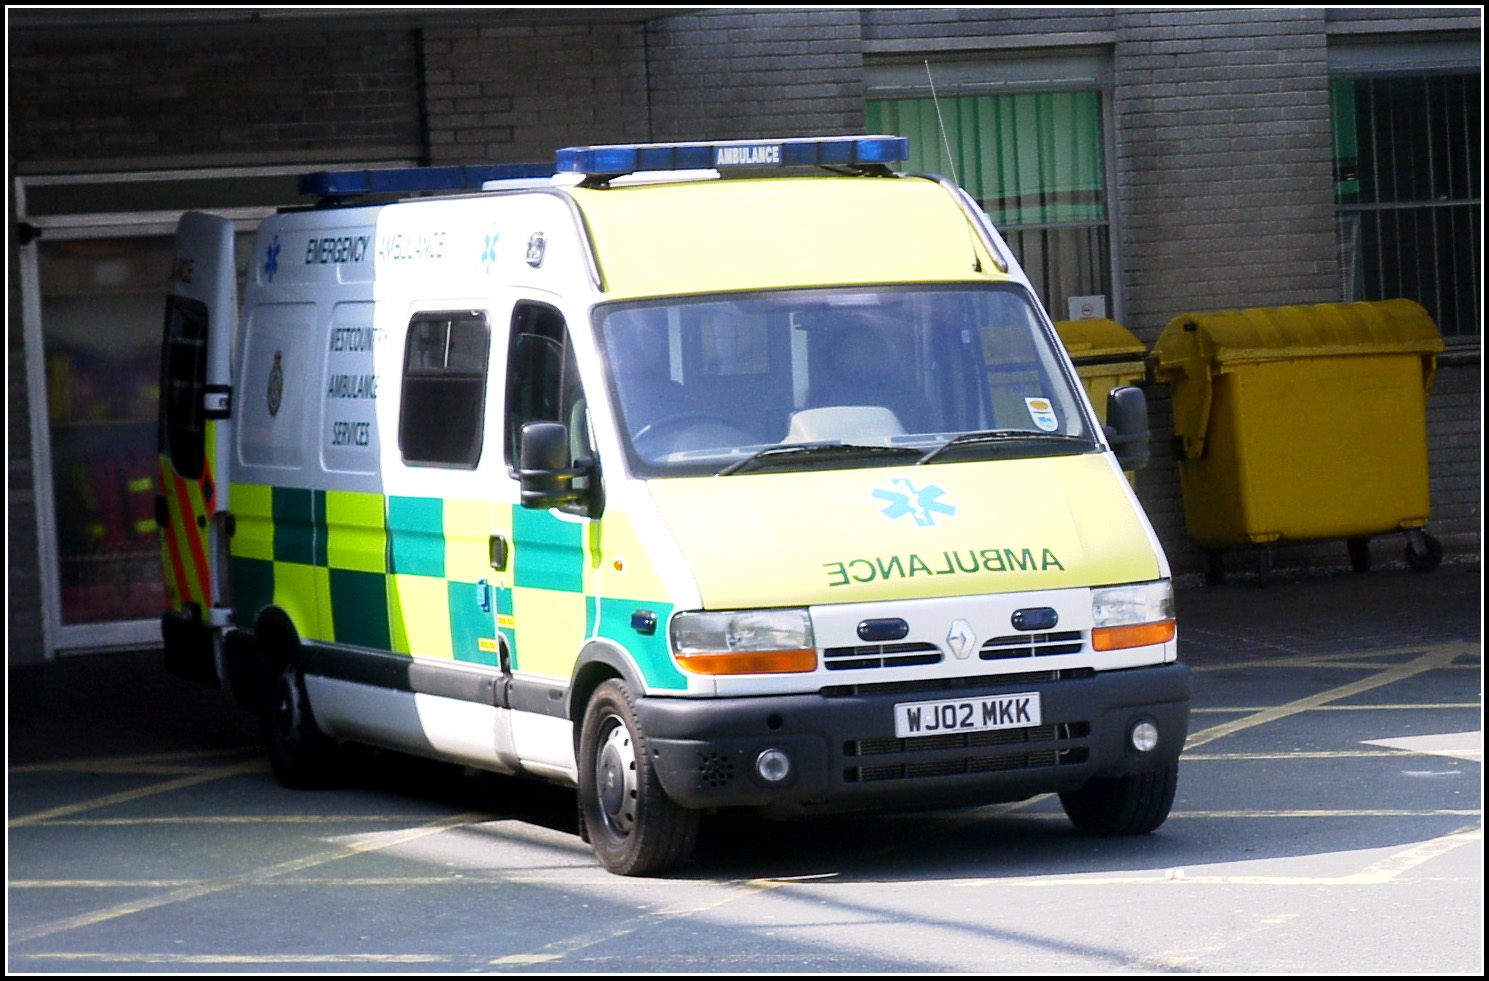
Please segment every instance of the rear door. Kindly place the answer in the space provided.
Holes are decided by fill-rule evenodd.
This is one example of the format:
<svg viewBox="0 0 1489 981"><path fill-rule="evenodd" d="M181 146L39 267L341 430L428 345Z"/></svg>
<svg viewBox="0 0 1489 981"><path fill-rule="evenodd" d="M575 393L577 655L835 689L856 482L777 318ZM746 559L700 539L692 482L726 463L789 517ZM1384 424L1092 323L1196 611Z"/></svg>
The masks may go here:
<svg viewBox="0 0 1489 981"><path fill-rule="evenodd" d="M227 505L226 465L232 396L229 371L238 309L233 224L230 220L200 213L186 213L178 224L165 318L160 391L159 430L161 492L156 501L156 517L163 531L163 557L168 608L179 612L194 604L205 620L213 620L212 607L226 605Z"/></svg>

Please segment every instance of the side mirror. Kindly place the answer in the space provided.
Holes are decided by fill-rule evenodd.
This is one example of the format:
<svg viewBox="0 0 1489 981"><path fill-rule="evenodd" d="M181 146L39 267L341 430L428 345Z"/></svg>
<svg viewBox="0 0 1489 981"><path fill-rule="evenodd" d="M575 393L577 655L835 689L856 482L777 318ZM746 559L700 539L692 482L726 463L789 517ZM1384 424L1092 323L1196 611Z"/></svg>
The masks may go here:
<svg viewBox="0 0 1489 981"><path fill-rule="evenodd" d="M1107 424L1102 428L1123 470L1138 470L1146 466L1150 458L1148 416L1145 396L1142 390L1133 386L1123 386L1110 390L1107 402Z"/></svg>
<svg viewBox="0 0 1489 981"><path fill-rule="evenodd" d="M520 484L522 505L527 508L546 509L573 504L588 497L588 491L573 487L577 478L591 477L594 463L587 459L575 463L571 457L567 427L560 423L536 422L523 425L520 441L520 463L517 475Z"/></svg>

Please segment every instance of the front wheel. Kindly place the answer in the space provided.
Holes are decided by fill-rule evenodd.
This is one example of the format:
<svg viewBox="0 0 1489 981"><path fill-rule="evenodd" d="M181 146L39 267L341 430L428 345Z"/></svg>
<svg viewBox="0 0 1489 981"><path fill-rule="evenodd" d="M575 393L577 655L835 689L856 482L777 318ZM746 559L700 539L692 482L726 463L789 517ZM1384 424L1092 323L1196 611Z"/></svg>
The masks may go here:
<svg viewBox="0 0 1489 981"><path fill-rule="evenodd" d="M695 845L700 813L678 805L665 794L652 764L650 745L635 715L634 698L623 683L612 678L598 686L586 708L578 749L578 789L580 814L584 830L597 856L606 869L619 875L642 875L662 871L685 861Z"/></svg>
<svg viewBox="0 0 1489 981"><path fill-rule="evenodd" d="M1105 836L1139 835L1153 831L1164 823L1171 809L1177 785L1177 762L1155 771L1112 778L1094 778L1079 790L1060 794L1062 806L1073 824L1084 833Z"/></svg>

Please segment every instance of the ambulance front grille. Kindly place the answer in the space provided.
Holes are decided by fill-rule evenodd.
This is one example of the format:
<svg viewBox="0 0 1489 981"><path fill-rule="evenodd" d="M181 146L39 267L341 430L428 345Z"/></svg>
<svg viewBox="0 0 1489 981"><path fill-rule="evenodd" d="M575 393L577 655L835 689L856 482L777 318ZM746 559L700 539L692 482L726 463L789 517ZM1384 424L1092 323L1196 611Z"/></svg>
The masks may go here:
<svg viewBox="0 0 1489 981"><path fill-rule="evenodd" d="M843 771L844 781L849 783L925 778L1084 764L1089 758L1089 748L1083 745L1061 746L1061 742L1082 740L1090 737L1090 723L1075 722L981 732L948 734L905 739L885 738L850 740L844 744L844 757L863 760L846 766ZM1025 750L1010 751L1013 747L1037 743L1043 745ZM881 757L866 761L865 757Z"/></svg>
<svg viewBox="0 0 1489 981"><path fill-rule="evenodd" d="M939 663L942 659L942 651L933 644L907 642L901 643L878 644L824 648L824 665L827 670L845 670L899 667Z"/></svg>
<svg viewBox="0 0 1489 981"><path fill-rule="evenodd" d="M991 638L982 645L979 655L982 660L991 660L1079 653L1084 649L1084 639L1080 631L1024 634Z"/></svg>
<svg viewBox="0 0 1489 981"><path fill-rule="evenodd" d="M1090 678L1094 675L1094 668L1083 667L1070 669L991 674L968 676L825 686L819 689L819 695L828 698L844 698L891 694L896 695L919 694L929 692L954 692L965 689L986 688L989 684L1014 685L1052 683Z"/></svg>

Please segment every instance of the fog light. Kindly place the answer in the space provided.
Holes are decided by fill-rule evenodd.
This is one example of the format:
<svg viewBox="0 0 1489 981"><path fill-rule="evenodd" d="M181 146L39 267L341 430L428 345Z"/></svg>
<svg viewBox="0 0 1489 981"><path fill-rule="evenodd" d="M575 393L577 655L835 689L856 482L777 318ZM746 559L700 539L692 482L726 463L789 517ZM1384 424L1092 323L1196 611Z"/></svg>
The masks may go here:
<svg viewBox="0 0 1489 981"><path fill-rule="evenodd" d="M1156 724L1147 720L1136 723L1130 730L1130 742L1137 751L1144 753L1150 752L1157 747L1159 739Z"/></svg>
<svg viewBox="0 0 1489 981"><path fill-rule="evenodd" d="M777 784L786 780L791 775L791 760L787 753L780 749L773 748L762 751L758 756L755 765L757 773L761 779L770 784Z"/></svg>

